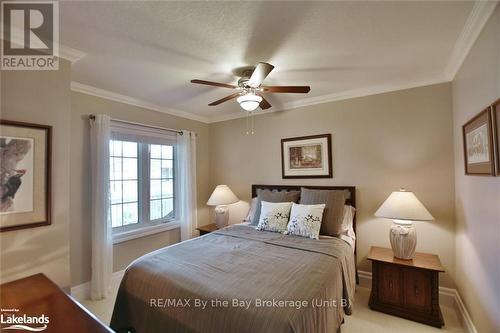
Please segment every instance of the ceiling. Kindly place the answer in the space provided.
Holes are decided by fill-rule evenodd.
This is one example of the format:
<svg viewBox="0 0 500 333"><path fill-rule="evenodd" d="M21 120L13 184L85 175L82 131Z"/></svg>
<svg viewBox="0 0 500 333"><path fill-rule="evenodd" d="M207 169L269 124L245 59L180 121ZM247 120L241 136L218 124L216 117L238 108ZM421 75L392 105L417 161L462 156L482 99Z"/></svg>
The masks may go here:
<svg viewBox="0 0 500 333"><path fill-rule="evenodd" d="M195 78L235 84L238 78L232 72L235 68L255 64L260 61L272 63L276 67L264 82L268 85L311 85L310 94L271 94L266 97L273 106L272 111L325 101L332 97L348 95L352 92L376 91L378 87L408 87L449 81L445 71L461 34L474 6L474 2L411 2L311 2L117 2L60 2L60 38L63 45L82 51L85 55L73 64L72 80L81 84L126 96L166 112L182 114L208 122L245 115L234 100L209 108L208 103L232 93L230 89L216 88L191 84L190 80Z"/></svg>

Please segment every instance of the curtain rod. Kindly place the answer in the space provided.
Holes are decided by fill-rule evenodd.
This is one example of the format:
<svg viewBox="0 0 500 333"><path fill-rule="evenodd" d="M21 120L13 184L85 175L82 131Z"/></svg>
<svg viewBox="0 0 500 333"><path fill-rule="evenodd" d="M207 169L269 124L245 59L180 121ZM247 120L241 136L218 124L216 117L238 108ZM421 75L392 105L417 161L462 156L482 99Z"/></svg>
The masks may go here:
<svg viewBox="0 0 500 333"><path fill-rule="evenodd" d="M175 129L168 128L151 125L134 122L128 121L112 118L112 121L128 124L142 126L150 128L158 129L168 131L177 133L181 135L183 135L183 131ZM95 116L94 114L90 114L88 119L95 120Z"/></svg>

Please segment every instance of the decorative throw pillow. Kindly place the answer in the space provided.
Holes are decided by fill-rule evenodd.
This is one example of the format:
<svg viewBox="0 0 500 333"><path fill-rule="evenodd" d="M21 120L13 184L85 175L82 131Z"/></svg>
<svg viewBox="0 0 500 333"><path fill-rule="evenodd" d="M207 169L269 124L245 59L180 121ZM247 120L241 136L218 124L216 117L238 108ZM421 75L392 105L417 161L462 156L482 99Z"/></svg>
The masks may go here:
<svg viewBox="0 0 500 333"><path fill-rule="evenodd" d="M261 212L259 222L257 228L259 230L278 232L282 233L287 230L287 225L289 220L290 212L293 202L283 202L275 203L263 201L261 203Z"/></svg>
<svg viewBox="0 0 500 333"><path fill-rule="evenodd" d="M293 204L291 210L290 217L290 221L287 228L286 234L307 237L314 239L319 239L319 235L323 213L326 204L311 205Z"/></svg>
<svg viewBox="0 0 500 333"><path fill-rule="evenodd" d="M257 204L255 214L251 224L257 226L259 222L261 213L261 201L274 202L291 202L298 203L301 191L273 191L266 189L264 190L257 190Z"/></svg>
<svg viewBox="0 0 500 333"><path fill-rule="evenodd" d="M342 231L342 225L344 213L344 207L346 199L346 191L342 190L320 190L301 188L301 195L300 204L325 204L325 210L323 216L320 233L321 235L338 236Z"/></svg>

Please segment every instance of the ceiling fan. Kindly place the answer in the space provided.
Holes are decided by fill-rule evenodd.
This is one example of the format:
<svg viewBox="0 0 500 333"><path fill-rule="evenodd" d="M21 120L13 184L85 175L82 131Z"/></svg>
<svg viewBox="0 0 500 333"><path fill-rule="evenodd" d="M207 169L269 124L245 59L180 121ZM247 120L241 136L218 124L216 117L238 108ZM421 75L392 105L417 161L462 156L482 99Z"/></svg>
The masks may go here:
<svg viewBox="0 0 500 333"><path fill-rule="evenodd" d="M242 108L247 111L252 111L259 107L264 110L271 107L270 103L264 98L263 94L270 93L307 93L311 90L309 86L263 86L262 84L264 80L275 67L269 63L259 62L254 69L249 69L243 72L243 76L238 81L238 86L235 85L195 79L191 80L192 83L239 90L238 91L230 95L208 104L210 106L215 106L232 99L237 98L237 101Z"/></svg>

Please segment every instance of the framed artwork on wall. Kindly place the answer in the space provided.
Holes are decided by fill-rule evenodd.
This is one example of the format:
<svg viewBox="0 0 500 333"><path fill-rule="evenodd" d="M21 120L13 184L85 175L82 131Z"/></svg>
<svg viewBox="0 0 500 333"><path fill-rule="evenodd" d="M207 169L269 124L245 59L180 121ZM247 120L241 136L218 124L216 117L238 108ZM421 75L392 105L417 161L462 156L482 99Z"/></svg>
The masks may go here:
<svg viewBox="0 0 500 333"><path fill-rule="evenodd" d="M494 103L492 105L492 117L494 133L494 146L495 150L496 168L496 175L500 177L500 99L499 99Z"/></svg>
<svg viewBox="0 0 500 333"><path fill-rule="evenodd" d="M297 137L282 139L281 144L282 178L332 178L332 159L331 152L332 148L331 139L331 134L323 134L319 135Z"/></svg>
<svg viewBox="0 0 500 333"><path fill-rule="evenodd" d="M52 127L43 125L4 120L0 120L0 231L8 231L47 225L51 224L51 145Z"/></svg>
<svg viewBox="0 0 500 333"><path fill-rule="evenodd" d="M493 125L491 107L488 107L466 123L462 128L463 132L464 157L465 171L465 175L495 175L495 162L493 138Z"/></svg>

